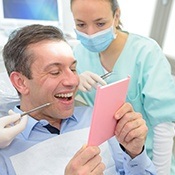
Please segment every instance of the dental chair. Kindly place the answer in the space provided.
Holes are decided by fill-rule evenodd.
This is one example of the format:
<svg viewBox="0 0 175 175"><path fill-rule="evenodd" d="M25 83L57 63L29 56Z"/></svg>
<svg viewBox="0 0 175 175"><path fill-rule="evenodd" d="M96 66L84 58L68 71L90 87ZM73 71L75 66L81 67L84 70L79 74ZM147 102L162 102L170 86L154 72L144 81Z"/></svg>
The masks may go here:
<svg viewBox="0 0 175 175"><path fill-rule="evenodd" d="M0 72L0 117L7 115L8 115L8 111L11 109L13 109L15 105L19 104L20 99L19 98L18 94L16 90L11 83L9 78L7 72Z"/></svg>

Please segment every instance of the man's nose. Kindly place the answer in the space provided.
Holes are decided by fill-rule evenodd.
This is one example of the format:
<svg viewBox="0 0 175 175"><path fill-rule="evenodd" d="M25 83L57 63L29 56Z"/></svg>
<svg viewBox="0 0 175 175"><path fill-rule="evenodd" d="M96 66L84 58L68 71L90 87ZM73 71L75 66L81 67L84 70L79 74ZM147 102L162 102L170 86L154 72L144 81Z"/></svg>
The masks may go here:
<svg viewBox="0 0 175 175"><path fill-rule="evenodd" d="M64 75L64 77L63 84L69 86L67 85L72 86L77 86L79 83L79 78L77 73L71 71L67 73Z"/></svg>

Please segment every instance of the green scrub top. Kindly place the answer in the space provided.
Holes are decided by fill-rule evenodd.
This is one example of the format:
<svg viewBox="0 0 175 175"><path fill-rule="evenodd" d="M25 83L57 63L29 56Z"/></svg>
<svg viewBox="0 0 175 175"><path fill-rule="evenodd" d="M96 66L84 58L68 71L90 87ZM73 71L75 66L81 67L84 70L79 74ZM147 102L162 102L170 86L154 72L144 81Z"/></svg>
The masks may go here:
<svg viewBox="0 0 175 175"><path fill-rule="evenodd" d="M109 78L105 79L108 84L125 78L129 75L131 76L127 97L126 101L132 104L135 111L140 112L143 116L146 121L147 125L149 129L146 144L148 154L152 159L153 137L153 129L157 124L165 122L170 122L175 121L175 82L171 74L171 70L170 65L158 44L154 40L138 35L130 33L124 48L115 64L113 68L113 73ZM97 74L101 76L105 73L102 65L101 64L99 54L95 52L90 52L79 43L74 49L74 54L77 61L77 68L78 74L88 70ZM96 92L93 88L90 92L82 92L78 91L78 94L91 106L93 106Z"/></svg>

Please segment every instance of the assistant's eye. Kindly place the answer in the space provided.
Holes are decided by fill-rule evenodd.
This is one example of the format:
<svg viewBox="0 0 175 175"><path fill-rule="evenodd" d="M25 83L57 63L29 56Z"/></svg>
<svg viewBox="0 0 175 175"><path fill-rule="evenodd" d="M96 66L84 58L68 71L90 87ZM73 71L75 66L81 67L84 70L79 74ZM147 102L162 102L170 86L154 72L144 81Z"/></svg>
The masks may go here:
<svg viewBox="0 0 175 175"><path fill-rule="evenodd" d="M76 24L77 28L85 28L86 25L83 23L80 23Z"/></svg>
<svg viewBox="0 0 175 175"><path fill-rule="evenodd" d="M102 27L106 24L104 22L100 22L96 24L98 27Z"/></svg>

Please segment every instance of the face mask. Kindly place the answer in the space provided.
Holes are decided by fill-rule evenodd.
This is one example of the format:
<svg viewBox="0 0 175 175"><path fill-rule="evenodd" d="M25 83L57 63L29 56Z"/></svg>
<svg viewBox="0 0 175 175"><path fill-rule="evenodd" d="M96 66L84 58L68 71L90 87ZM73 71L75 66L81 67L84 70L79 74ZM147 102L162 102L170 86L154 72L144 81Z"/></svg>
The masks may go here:
<svg viewBox="0 0 175 175"><path fill-rule="evenodd" d="M105 50L111 43L116 37L116 33L115 35L113 28L113 24L111 27L102 31L96 33L92 35L88 35L84 33L77 30L75 30L75 31L77 35L77 39L80 40L80 41L84 47L88 49L89 51L96 52L101 52Z"/></svg>

